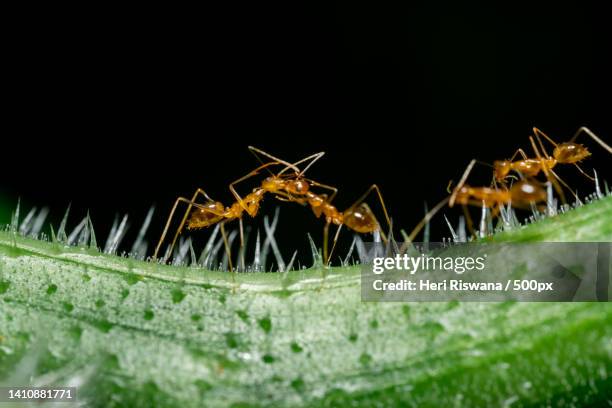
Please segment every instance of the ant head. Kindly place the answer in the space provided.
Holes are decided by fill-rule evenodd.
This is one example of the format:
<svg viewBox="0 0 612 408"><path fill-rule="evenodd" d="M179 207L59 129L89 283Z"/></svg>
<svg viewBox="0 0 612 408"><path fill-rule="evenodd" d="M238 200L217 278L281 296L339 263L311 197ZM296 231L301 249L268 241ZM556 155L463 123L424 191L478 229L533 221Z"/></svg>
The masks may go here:
<svg viewBox="0 0 612 408"><path fill-rule="evenodd" d="M286 188L289 193L298 195L302 195L307 193L310 187L308 182L300 178L299 178L295 180L290 181L292 182L287 183Z"/></svg>
<svg viewBox="0 0 612 408"><path fill-rule="evenodd" d="M275 176L270 176L268 177L262 181L262 189L269 192L276 192L282 189L284 182L285 181L280 178Z"/></svg>
<svg viewBox="0 0 612 408"><path fill-rule="evenodd" d="M504 161L495 161L494 164L494 172L496 180L501 181L503 181L508 175L511 169L511 162L506 160L502 160Z"/></svg>
<svg viewBox="0 0 612 408"><path fill-rule="evenodd" d="M373 232L379 229L379 225L376 218L368 205L363 203L358 206L346 210L343 215L343 223L349 228L360 233L368 233Z"/></svg>
<svg viewBox="0 0 612 408"><path fill-rule="evenodd" d="M562 143L556 146L553 152L554 158L560 163L572 164L579 162L587 157L591 155L587 147L581 144L570 142L565 142L567 143Z"/></svg>
<svg viewBox="0 0 612 408"><path fill-rule="evenodd" d="M512 198L512 201L518 204L523 203L536 203L546 201L547 197L546 191L540 182L534 179L526 178L519 181L513 184L510 190Z"/></svg>

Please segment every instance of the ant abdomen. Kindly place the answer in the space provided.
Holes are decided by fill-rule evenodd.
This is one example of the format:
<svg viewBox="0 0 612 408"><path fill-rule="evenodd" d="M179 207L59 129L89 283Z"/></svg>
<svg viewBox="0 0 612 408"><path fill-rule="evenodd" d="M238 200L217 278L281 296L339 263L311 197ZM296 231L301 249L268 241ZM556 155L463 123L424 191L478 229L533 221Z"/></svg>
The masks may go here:
<svg viewBox="0 0 612 408"><path fill-rule="evenodd" d="M523 207L529 205L529 203L536 203L545 202L547 198L546 190L543 188L539 182L530 180L521 180L514 184L513 184L510 191L512 200L512 204Z"/></svg>
<svg viewBox="0 0 612 408"><path fill-rule="evenodd" d="M224 205L219 202L211 202L202 205L198 208L192 211L187 226L188 229L195 229L204 228L215 224L223 219Z"/></svg>
<svg viewBox="0 0 612 408"><path fill-rule="evenodd" d="M362 204L354 208L348 209L343 214L343 223L349 228L359 233L370 233L380 229L376 218L367 204Z"/></svg>

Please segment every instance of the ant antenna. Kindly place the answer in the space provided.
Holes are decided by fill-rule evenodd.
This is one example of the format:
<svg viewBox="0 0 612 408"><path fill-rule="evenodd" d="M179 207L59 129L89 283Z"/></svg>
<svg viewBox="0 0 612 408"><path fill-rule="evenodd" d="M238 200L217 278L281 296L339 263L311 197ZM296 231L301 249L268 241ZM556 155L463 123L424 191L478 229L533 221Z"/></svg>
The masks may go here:
<svg viewBox="0 0 612 408"><path fill-rule="evenodd" d="M313 155L314 159L304 168L300 174L300 176L303 176L308 169L318 160L325 155L325 152L323 151Z"/></svg>
<svg viewBox="0 0 612 408"><path fill-rule="evenodd" d="M488 167L493 168L495 167L491 164L480 160L475 160L476 162L477 163L481 165L487 166Z"/></svg>
<svg viewBox="0 0 612 408"><path fill-rule="evenodd" d="M294 163L293 162L293 167L297 167L297 165L307 161L311 159L311 161L302 171L297 174L298 177L302 177L309 168L318 160L322 157L323 157L325 153L323 150L322 152L316 153L306 157ZM287 166L278 173L279 176L291 167Z"/></svg>
<svg viewBox="0 0 612 408"><path fill-rule="evenodd" d="M577 137L583 132L587 134L589 136L599 144L606 150L611 154L612 154L612 148L609 146L589 129L586 127L582 126L582 127L578 129L578 130L570 140L570 142L574 142Z"/></svg>
<svg viewBox="0 0 612 408"><path fill-rule="evenodd" d="M262 150L252 146L248 146L249 151L254 154L258 161L259 161L263 164L264 164L260 157L257 155L260 154L269 158L281 164L283 164L289 168L292 168L296 173L300 173L300 169L293 164L290 163L286 161L276 157ZM268 168L268 170L272 176L273 174Z"/></svg>

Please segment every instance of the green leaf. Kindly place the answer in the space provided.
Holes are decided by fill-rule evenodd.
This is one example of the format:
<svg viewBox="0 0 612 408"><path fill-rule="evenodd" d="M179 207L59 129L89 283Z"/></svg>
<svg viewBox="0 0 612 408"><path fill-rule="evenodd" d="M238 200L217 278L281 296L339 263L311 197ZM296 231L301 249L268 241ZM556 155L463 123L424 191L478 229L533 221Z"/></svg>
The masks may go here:
<svg viewBox="0 0 612 408"><path fill-rule="evenodd" d="M2 231L0 243L0 385L19 386L51 379L54 386L80 382L79 397L92 406L473 406L603 405L612 398L612 308L609 303L361 303L359 267L291 271L284 274L260 273L231 274L186 267L174 267L103 254L88 247L68 247L59 242L38 241ZM612 198L608 197L572 211L492 238L499 241L612 241Z"/></svg>

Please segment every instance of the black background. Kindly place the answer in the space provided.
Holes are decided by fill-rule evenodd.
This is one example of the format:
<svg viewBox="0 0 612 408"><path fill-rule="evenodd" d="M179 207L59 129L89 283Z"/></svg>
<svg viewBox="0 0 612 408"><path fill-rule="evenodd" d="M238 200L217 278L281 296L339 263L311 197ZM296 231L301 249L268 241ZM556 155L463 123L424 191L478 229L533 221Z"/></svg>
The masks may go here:
<svg viewBox="0 0 612 408"><path fill-rule="evenodd" d="M488 162L510 156L518 146L529 150L528 137L532 126L538 126L558 141L568 140L578 127L585 124L610 143L612 139L610 112L609 18L605 10L581 2L567 5L538 3L512 10L505 1L482 5L419 3L388 4L354 1L319 5L294 2L270 5L234 5L221 9L174 9L26 10L14 16L16 23L4 55L5 110L1 185L5 197L15 201L18 195L28 205L49 205L56 223L72 201L74 226L89 208L99 235L105 235L116 212L131 214L133 234L152 203L158 206L150 237L154 241L176 196L189 196L198 185L217 200L232 201L226 185L258 164L245 147L251 144L291 161L320 150L328 153L309 173L314 178L339 187L338 208L345 208L374 182L381 187L396 225L409 230L422 217L424 200L432 204L444 197L448 180L457 179L472 157ZM306 231L319 235L323 223L302 207L267 199L263 214L281 204L281 238L290 247L303 247ZM591 140L583 139L595 154L586 166L609 176L609 156ZM574 168L559 171L583 194L593 191L592 184L575 174ZM484 185L490 181L489 169L481 168L471 182ZM434 222L434 239L448 234L439 219Z"/></svg>

